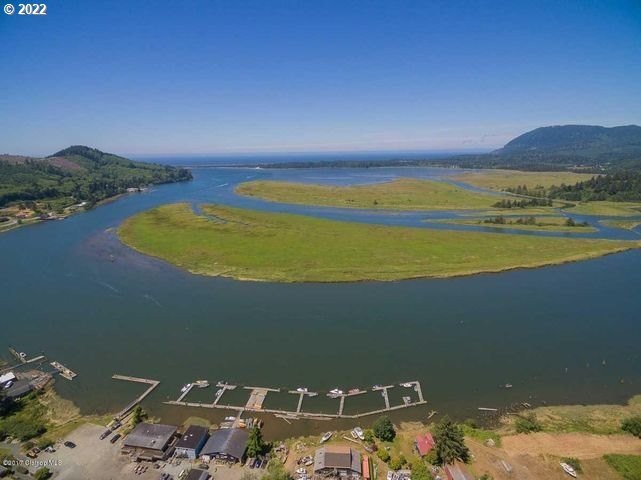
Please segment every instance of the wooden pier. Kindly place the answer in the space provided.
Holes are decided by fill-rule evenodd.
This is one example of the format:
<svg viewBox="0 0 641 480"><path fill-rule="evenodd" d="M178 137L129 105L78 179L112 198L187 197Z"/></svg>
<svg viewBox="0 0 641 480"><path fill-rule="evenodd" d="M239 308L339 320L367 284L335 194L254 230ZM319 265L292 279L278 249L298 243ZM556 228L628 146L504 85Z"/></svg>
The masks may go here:
<svg viewBox="0 0 641 480"><path fill-rule="evenodd" d="M226 390L233 390L237 388L237 386L236 385L232 385L225 383L217 382L216 386L219 390L216 392L215 397L213 404L213 405L217 405L220 400L224 394Z"/></svg>
<svg viewBox="0 0 641 480"><path fill-rule="evenodd" d="M49 364L52 366L57 370L59 371L60 375L61 376L66 379L71 381L72 380L77 376L77 374L62 364L56 361L54 361Z"/></svg>
<svg viewBox="0 0 641 480"><path fill-rule="evenodd" d="M147 379L136 377L114 374L111 379L142 383L150 385L148 389L130 403L117 414L114 418L114 420L119 421L129 413L137 405L141 402L158 386L160 382L155 380Z"/></svg>
<svg viewBox="0 0 641 480"><path fill-rule="evenodd" d="M339 410L336 414L316 412L307 412L302 410L304 397L318 396L318 392L303 392L291 390L287 393L299 395L299 400L295 411L263 408L263 404L266 396L269 392L280 392L278 388L254 387L242 387L251 391L250 397L245 406L223 405L218 403L222 394L218 395L212 404L177 401L166 401L165 404L179 406L234 410L240 415L244 412L272 413L280 418L293 419L303 418L310 419L327 420L340 418L345 419L354 419L422 405L427 403L424 399L419 381L406 382L412 384L418 395L418 402L406 401L398 405L391 405L387 390L395 386L389 385L372 388L372 391L381 391L385 401L385 407L383 408L351 415L344 414L345 401L347 397L364 394L366 390L357 390L335 396L334 398L340 398ZM220 383L216 385L224 390L235 389L236 385L230 385Z"/></svg>

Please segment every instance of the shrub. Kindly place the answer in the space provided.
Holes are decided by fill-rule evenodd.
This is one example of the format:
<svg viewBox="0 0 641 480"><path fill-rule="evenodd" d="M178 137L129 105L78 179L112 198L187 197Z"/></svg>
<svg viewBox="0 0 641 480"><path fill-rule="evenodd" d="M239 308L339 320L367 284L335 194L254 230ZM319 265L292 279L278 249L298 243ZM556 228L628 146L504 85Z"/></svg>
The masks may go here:
<svg viewBox="0 0 641 480"><path fill-rule="evenodd" d="M398 457L396 457L390 460L389 465L392 470L398 470L402 468L406 463L406 460L402 454Z"/></svg>
<svg viewBox="0 0 641 480"><path fill-rule="evenodd" d="M47 467L43 467L41 468L35 472L34 477L37 480L45 480L49 479L52 475L52 473Z"/></svg>
<svg viewBox="0 0 641 480"><path fill-rule="evenodd" d="M621 427L623 431L627 432L637 437L641 438L641 416L634 416L623 420Z"/></svg>
<svg viewBox="0 0 641 480"><path fill-rule="evenodd" d="M385 416L381 416L383 417L378 418L374 424L373 429L374 435L379 439L383 441L391 441L395 439L396 433L393 425L390 419Z"/></svg>
<svg viewBox="0 0 641 480"><path fill-rule="evenodd" d="M516 432L519 433L529 433L542 431L542 426L533 414L530 414L526 416L519 416L515 422Z"/></svg>
<svg viewBox="0 0 641 480"><path fill-rule="evenodd" d="M390 460L390 455L386 450L381 448L377 451L377 455L379 458L381 460L386 463Z"/></svg>
<svg viewBox="0 0 641 480"><path fill-rule="evenodd" d="M569 457L567 458L563 458L562 461L566 463L574 469L577 473L581 473L582 469L581 464L579 459L573 457Z"/></svg>
<svg viewBox="0 0 641 480"><path fill-rule="evenodd" d="M412 480L432 480L433 478L426 465L422 460L417 460L412 463L411 468L411 476Z"/></svg>

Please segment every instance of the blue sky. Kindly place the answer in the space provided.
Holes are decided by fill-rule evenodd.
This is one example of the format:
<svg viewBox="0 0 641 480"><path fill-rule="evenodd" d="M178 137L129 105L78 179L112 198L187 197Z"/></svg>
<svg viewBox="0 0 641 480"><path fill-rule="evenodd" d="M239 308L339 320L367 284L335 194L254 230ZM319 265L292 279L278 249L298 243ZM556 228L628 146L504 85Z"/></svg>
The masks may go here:
<svg viewBox="0 0 641 480"><path fill-rule="evenodd" d="M0 16L0 152L44 155L72 144L85 144L109 151L134 154L383 150L451 150L492 148L529 129L544 125L574 123L612 125L641 123L641 4L638 0L382 1L244 1L50 0L47 17Z"/></svg>

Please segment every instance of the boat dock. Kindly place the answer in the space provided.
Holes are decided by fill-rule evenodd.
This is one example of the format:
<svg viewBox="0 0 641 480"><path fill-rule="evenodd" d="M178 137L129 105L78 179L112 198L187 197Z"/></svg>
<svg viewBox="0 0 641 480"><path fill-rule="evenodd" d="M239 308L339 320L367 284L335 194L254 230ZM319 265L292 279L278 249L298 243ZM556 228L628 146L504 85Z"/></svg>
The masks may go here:
<svg viewBox="0 0 641 480"><path fill-rule="evenodd" d="M216 385L219 390L217 392L214 400L213 405L217 405L220 400L224 394L226 390L233 390L237 388L237 386L235 385L231 385L226 383L218 382Z"/></svg>
<svg viewBox="0 0 641 480"><path fill-rule="evenodd" d="M150 385L148 389L146 390L139 396L131 402L117 414L114 418L114 420L119 421L129 413L137 405L141 402L158 386L160 382L155 380L141 378L114 374L111 379L120 380L141 383Z"/></svg>
<svg viewBox="0 0 641 480"><path fill-rule="evenodd" d="M303 391L295 390L291 390L287 392L295 395L299 395L299 399L298 401L296 413L298 414L301 413L302 409L303 401L305 397L305 396L312 397L316 396L319 394L316 392Z"/></svg>
<svg viewBox="0 0 641 480"><path fill-rule="evenodd" d="M261 411L264 402L267 395L270 391L275 392L280 392L280 389L269 388L261 387L243 387L244 389L251 390L250 397L245 406L245 409L249 411Z"/></svg>
<svg viewBox="0 0 641 480"><path fill-rule="evenodd" d="M178 396L178 401L182 401L191 391L194 387L195 386L194 383L190 383L189 385L184 392L183 391L179 397Z"/></svg>
<svg viewBox="0 0 641 480"><path fill-rule="evenodd" d="M71 381L72 380L77 376L77 374L62 364L56 361L54 361L49 364L52 366L59 372L62 377L66 379Z"/></svg>
<svg viewBox="0 0 641 480"><path fill-rule="evenodd" d="M381 391L385 402L384 408L351 415L344 413L346 398L367 393L369 390L353 389L346 393L337 394L332 397L341 399L337 413L306 412L302 410L304 399L308 397L318 396L317 392L291 390L287 393L299 395L298 403L295 411L263 408L264 401L269 392L281 392L279 388L255 387L242 387L251 391L248 401L244 406L224 405L218 403L226 390L234 390L237 386L218 382L217 387L223 391L216 395L215 400L209 404L184 401L186 394L180 396L177 400L163 402L169 405L234 410L241 414L245 411L249 412L270 413L282 418L293 419L305 418L310 419L321 419L326 420L340 418L353 419L421 405L427 403L424 399L419 381L412 381L404 384L413 386L418 396L418 401L405 401L398 405L391 405L387 391L395 385L375 386L372 391Z"/></svg>

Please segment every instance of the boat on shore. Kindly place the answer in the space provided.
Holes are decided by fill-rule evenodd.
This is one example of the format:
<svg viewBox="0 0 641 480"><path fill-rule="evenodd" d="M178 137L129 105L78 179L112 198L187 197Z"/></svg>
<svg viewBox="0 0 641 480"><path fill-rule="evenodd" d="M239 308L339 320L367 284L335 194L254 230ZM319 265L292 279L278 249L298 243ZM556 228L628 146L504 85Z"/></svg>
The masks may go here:
<svg viewBox="0 0 641 480"><path fill-rule="evenodd" d="M365 440L364 439L364 433L361 427L355 427L351 432L351 436L355 439Z"/></svg>
<svg viewBox="0 0 641 480"><path fill-rule="evenodd" d="M561 462L560 465L564 471L566 473L572 477L577 479L577 474L574 468L568 464L564 462Z"/></svg>
<svg viewBox="0 0 641 480"><path fill-rule="evenodd" d="M323 434L320 440L320 442L321 444L327 441L332 437L333 433L334 432L327 432Z"/></svg>

